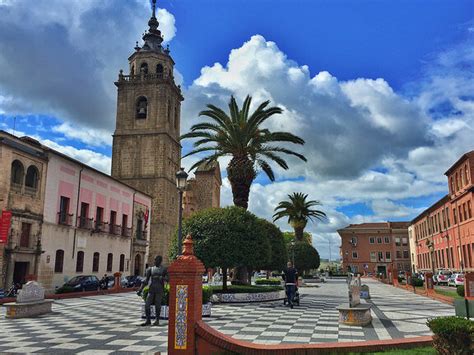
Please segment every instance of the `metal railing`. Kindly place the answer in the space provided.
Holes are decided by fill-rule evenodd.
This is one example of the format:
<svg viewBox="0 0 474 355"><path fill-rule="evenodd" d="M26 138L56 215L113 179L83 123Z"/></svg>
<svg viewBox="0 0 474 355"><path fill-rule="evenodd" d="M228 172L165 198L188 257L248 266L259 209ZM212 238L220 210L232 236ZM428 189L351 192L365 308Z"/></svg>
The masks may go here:
<svg viewBox="0 0 474 355"><path fill-rule="evenodd" d="M72 224L72 220L73 214L69 214L63 211L61 211L57 213L58 219L58 224L62 225L71 226Z"/></svg>
<svg viewBox="0 0 474 355"><path fill-rule="evenodd" d="M88 218L83 216L79 216L78 218L77 216L77 226L78 228L87 229L93 229L94 222L93 224L93 218Z"/></svg>
<svg viewBox="0 0 474 355"><path fill-rule="evenodd" d="M122 233L122 227L120 225L110 224L109 227L109 233L115 235L121 235Z"/></svg>
<svg viewBox="0 0 474 355"><path fill-rule="evenodd" d="M122 231L121 235L125 237L131 237L132 229L128 227L122 227Z"/></svg>

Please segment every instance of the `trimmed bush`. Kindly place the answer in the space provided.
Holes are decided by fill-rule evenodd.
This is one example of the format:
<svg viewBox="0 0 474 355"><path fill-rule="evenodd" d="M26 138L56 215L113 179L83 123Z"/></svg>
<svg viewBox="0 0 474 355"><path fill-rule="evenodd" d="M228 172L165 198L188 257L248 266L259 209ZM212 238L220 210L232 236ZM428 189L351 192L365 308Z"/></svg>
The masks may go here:
<svg viewBox="0 0 474 355"><path fill-rule="evenodd" d="M284 288L280 286L247 286L249 285L235 286L234 285L229 287L228 286L227 290L223 290L221 286L209 286L215 294L222 293L262 293L278 291L283 290Z"/></svg>
<svg viewBox="0 0 474 355"><path fill-rule="evenodd" d="M256 285L280 285L281 283L281 279L273 278L271 279L256 279L255 282Z"/></svg>
<svg viewBox="0 0 474 355"><path fill-rule="evenodd" d="M442 317L431 319L427 322L427 325L434 334L433 339L433 345L439 354L448 355L468 355L472 354L471 349L472 339L474 335L474 322L461 317L449 316L451 317Z"/></svg>
<svg viewBox="0 0 474 355"><path fill-rule="evenodd" d="M413 277L411 281L412 282L411 285L416 287L420 287L423 286L423 280L419 278Z"/></svg>
<svg viewBox="0 0 474 355"><path fill-rule="evenodd" d="M457 286L456 290L458 295L464 298L465 296L465 289L464 285L461 285Z"/></svg>

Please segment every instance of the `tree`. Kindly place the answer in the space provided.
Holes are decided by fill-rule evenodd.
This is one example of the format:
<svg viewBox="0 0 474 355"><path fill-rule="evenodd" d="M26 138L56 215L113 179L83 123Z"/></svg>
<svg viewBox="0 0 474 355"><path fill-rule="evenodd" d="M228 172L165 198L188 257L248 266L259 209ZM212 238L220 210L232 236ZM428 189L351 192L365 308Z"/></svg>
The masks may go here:
<svg viewBox="0 0 474 355"><path fill-rule="evenodd" d="M194 253L208 268L221 267L223 271L223 288L227 289L227 269L240 266L251 267L257 267L263 262L268 262L270 255L270 243L264 228L256 216L242 208L233 206L224 208L212 208L197 212L183 222L183 235L191 234L194 242ZM177 232L170 247L170 257L175 258L177 254Z"/></svg>
<svg viewBox="0 0 474 355"><path fill-rule="evenodd" d="M263 226L262 227L265 231L270 244L270 257L268 262L262 264L256 267L261 269L268 270L283 270L285 267L288 260L288 255L283 234L277 226L270 222L264 219L259 219L259 223Z"/></svg>
<svg viewBox="0 0 474 355"><path fill-rule="evenodd" d="M320 265L320 257L318 252L313 246L308 244L304 242L299 241L293 246L289 246L288 252L291 257L294 251L294 263L297 270L302 273L309 270L313 269L317 269Z"/></svg>
<svg viewBox="0 0 474 355"><path fill-rule="evenodd" d="M295 236L294 232L285 231L284 233L283 231L283 236L285 243L285 245L289 245L291 242L291 241L295 240ZM302 241L312 245L312 234L308 232L305 231L303 234L303 239Z"/></svg>
<svg viewBox="0 0 474 355"><path fill-rule="evenodd" d="M271 101L266 101L260 104L254 112L250 114L251 97L247 96L240 110L235 99L232 95L229 104L229 114L211 104L207 105L208 109L200 112L200 116L206 116L212 120L193 125L188 133L182 135L180 139L198 138L194 143L194 149L183 157L205 152L211 154L201 159L192 166L190 171L203 164L208 164L217 160L221 157L230 156L231 160L227 168L227 174L232 190L234 205L247 209L250 189L252 183L256 177L258 168L262 169L271 181L275 180L274 172L268 161L273 162L284 169L288 169L287 162L280 156L282 154L295 156L306 162L305 156L286 148L287 143L303 145L305 141L297 136L287 132L276 131L272 132L268 129L262 127L265 122L274 115L283 113L280 107L267 107ZM274 144L279 142L286 143L280 146Z"/></svg>
<svg viewBox="0 0 474 355"><path fill-rule="evenodd" d="M281 201L275 209L274 220L275 221L284 217L288 217L288 223L294 228L295 236L297 241L302 241L303 237L304 229L309 221L313 221L313 217L322 221L327 215L323 212L312 207L320 205L320 202L315 200L307 201L307 194L299 193L294 193L288 196L289 200Z"/></svg>

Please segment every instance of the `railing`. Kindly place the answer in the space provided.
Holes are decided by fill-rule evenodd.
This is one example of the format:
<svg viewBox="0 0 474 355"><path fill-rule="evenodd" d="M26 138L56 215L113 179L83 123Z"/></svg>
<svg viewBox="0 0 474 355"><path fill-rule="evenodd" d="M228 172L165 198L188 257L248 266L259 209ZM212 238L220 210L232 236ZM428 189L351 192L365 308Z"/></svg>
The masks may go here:
<svg viewBox="0 0 474 355"><path fill-rule="evenodd" d="M121 235L122 233L122 227L120 225L116 225L112 224L110 225L109 226L109 233L115 235Z"/></svg>
<svg viewBox="0 0 474 355"><path fill-rule="evenodd" d="M97 222L96 220L94 231L97 232L109 233L109 227L108 223L104 222Z"/></svg>
<svg viewBox="0 0 474 355"><path fill-rule="evenodd" d="M57 213L58 219L58 224L62 225L71 226L72 224L72 220L73 214L69 214L65 212L61 211Z"/></svg>
<svg viewBox="0 0 474 355"><path fill-rule="evenodd" d="M156 80L171 79L173 78L167 75L166 76L162 73L149 73L151 74L147 74L127 75L119 75L119 81L137 81L152 80Z"/></svg>
<svg viewBox="0 0 474 355"><path fill-rule="evenodd" d="M132 229L127 227L122 227L122 231L121 235L125 237L131 237L131 235Z"/></svg>
<svg viewBox="0 0 474 355"><path fill-rule="evenodd" d="M78 218L77 216L77 226L78 228L87 229L93 229L93 218L88 218L83 216L79 216Z"/></svg>

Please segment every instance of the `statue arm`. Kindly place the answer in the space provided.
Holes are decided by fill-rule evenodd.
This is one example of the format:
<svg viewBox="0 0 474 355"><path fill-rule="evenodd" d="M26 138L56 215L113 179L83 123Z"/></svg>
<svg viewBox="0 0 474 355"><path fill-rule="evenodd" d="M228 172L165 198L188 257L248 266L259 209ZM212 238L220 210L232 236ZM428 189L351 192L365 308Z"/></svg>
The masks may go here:
<svg viewBox="0 0 474 355"><path fill-rule="evenodd" d="M140 294L142 292L146 285L148 285L150 280L151 274L150 269L147 269L145 273L145 280L140 287L140 288L137 293Z"/></svg>

